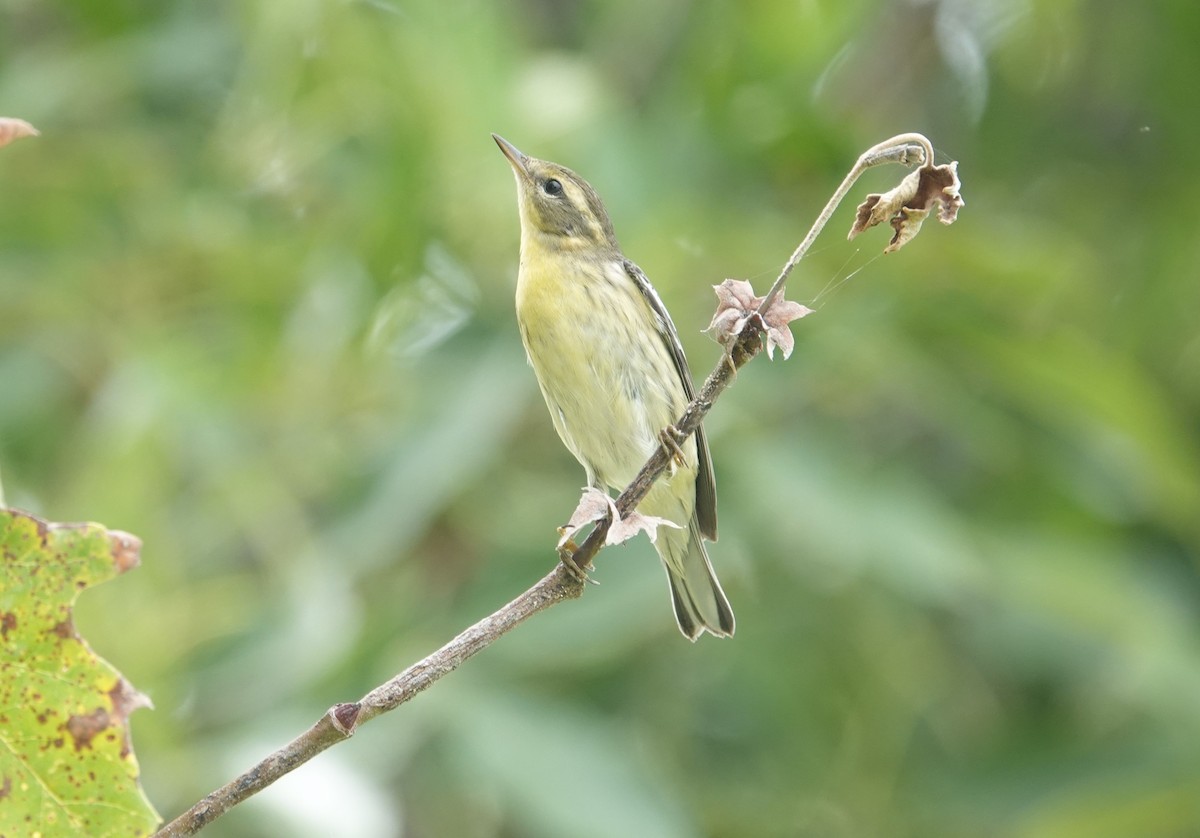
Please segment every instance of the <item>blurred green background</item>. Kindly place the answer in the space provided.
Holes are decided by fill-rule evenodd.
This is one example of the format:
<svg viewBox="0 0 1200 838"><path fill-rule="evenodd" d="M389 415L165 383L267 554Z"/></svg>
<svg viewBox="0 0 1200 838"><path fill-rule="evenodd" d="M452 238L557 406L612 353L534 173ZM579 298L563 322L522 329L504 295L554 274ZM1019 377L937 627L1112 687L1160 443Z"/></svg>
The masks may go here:
<svg viewBox="0 0 1200 838"><path fill-rule="evenodd" d="M702 333L715 303L710 286L734 275L765 289L857 154L899 131L926 131L943 161L959 160L966 206L951 229L932 223L901 253L880 258L889 230L845 242L855 203L901 178L901 168L870 173L790 282L790 295L819 309L797 325L793 359L748 366L707 422L719 485L722 539L711 551L739 618L736 640L685 643L674 626L663 575L645 541L604 552L586 598L541 615L400 711L376 722L206 831L219 836L712 836L1113 838L1200 835L1200 243L1196 220L1200 8L1191 2L894 0L728 3L255 0L153 4L2 0L0 115L28 118L44 135L0 150L0 470L8 503L60 521L92 519L144 538L143 567L83 598L77 622L92 644L155 700L132 724L146 790L168 818L297 733L336 701L351 700L520 592L552 567L555 530L574 506L584 473L557 441L523 355L512 313L518 234L513 177L488 132L580 171L605 198L626 252L650 274L671 309L699 378L720 352Z"/></svg>

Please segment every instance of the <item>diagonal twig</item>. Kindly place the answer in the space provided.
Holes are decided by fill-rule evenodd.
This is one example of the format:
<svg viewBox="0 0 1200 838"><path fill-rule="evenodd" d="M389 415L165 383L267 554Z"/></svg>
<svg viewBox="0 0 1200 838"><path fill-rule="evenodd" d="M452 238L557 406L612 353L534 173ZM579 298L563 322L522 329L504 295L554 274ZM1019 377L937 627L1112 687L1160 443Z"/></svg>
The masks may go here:
<svg viewBox="0 0 1200 838"><path fill-rule="evenodd" d="M349 738L362 724L401 705L533 615L564 600L578 598L584 589L583 575L562 564L502 608L468 628L445 645L355 701L332 706L312 727L229 783L211 793L156 832L152 838L174 838L194 834L233 807L337 743ZM929 141L920 134L902 134L877 145L862 154L778 276L758 311L763 315L780 292L789 274L804 255L856 180L869 168L885 163L931 162L933 153ZM735 379L738 370L762 350L763 318L750 318L742 332L730 344L675 426L680 444L695 432L717 399ZM622 517L633 511L668 465L672 455L665 444L659 446L627 488L614 501ZM584 571L603 545L612 520L607 517L597 523L582 544L563 559ZM916 161L915 154L921 153L924 160Z"/></svg>

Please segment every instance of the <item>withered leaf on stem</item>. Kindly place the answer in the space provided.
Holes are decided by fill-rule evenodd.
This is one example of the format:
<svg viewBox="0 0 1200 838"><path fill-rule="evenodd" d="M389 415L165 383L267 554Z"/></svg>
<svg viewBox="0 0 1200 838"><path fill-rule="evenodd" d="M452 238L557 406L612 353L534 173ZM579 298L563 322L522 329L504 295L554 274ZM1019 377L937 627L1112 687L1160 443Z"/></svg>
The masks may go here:
<svg viewBox="0 0 1200 838"><path fill-rule="evenodd" d="M784 359L788 359L794 348L794 339L788 324L813 312L808 307L783 299L782 295L777 295L765 313L758 312L765 298L756 296L750 283L743 280L727 279L722 283L713 287L718 299L718 306L712 321L707 329L720 344L728 347L742 333L749 322L756 319L760 321L766 334L766 344L768 356L773 359L773 350L777 347L781 349Z"/></svg>
<svg viewBox="0 0 1200 838"><path fill-rule="evenodd" d="M938 207L938 220L947 226L956 220L958 209L965 205L959 191L961 187L956 161L945 165L923 166L905 177L897 187L884 194L870 194L858 208L857 216L847 238L852 239L865 230L889 220L895 232L884 253L889 253L899 249L916 235L934 207Z"/></svg>
<svg viewBox="0 0 1200 838"><path fill-rule="evenodd" d="M658 526L668 526L679 529L681 525L660 517L643 515L636 510L621 518L613 499L606 493L593 487L584 488L580 502L567 524L559 529L561 537L558 546L560 550L581 528L604 519L608 515L612 515L612 521L605 540L606 545L615 545L631 539L644 530L652 541L656 541Z"/></svg>

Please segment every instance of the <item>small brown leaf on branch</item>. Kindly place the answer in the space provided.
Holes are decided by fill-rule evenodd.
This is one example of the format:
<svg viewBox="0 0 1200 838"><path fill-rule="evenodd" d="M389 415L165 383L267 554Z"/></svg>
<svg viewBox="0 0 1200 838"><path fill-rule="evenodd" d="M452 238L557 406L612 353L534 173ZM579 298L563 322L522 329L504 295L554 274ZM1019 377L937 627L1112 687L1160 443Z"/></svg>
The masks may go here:
<svg viewBox="0 0 1200 838"><path fill-rule="evenodd" d="M559 529L561 538L558 544L560 550L581 529L589 524L598 522L611 514L612 522L606 535L605 543L609 546L625 542L644 530L652 541L656 541L658 526L668 526L679 529L681 525L660 517L644 515L635 510L622 518L612 498L606 493L593 487L588 487L584 491L579 503L567 524Z"/></svg>
<svg viewBox="0 0 1200 838"><path fill-rule="evenodd" d="M755 296L751 284L741 280L727 279L720 284L713 287L718 300L718 306L711 322L705 331L712 332L714 339L720 344L727 347L740 336L748 322L757 315L757 308L762 299Z"/></svg>
<svg viewBox="0 0 1200 838"><path fill-rule="evenodd" d="M718 298L718 306L710 325L705 331L711 332L718 343L727 347L740 336L748 323L756 319L766 334L766 345L769 357L773 359L773 350L777 347L782 350L783 358L787 360L794 348L794 339L788 324L792 321L810 314L812 310L800 304L783 299L782 295L778 294L764 314L758 312L765 298L756 296L750 283L743 280L727 279L713 288Z"/></svg>
<svg viewBox="0 0 1200 838"><path fill-rule="evenodd" d="M644 531L652 542L656 542L658 527L665 526L682 530L682 526L665 518L643 514L635 510L612 524L606 537L606 545L612 545L619 544L631 539L639 533Z"/></svg>
<svg viewBox="0 0 1200 838"><path fill-rule="evenodd" d="M922 224L934 207L938 207L938 220L947 226L956 220L958 209L965 205L959 191L961 186L957 173L957 161L937 166L926 165L909 174L897 187L884 194L870 194L858 208L857 216L847 238L852 239L865 230L888 220L895 232L884 253L889 253L899 249L918 233Z"/></svg>
<svg viewBox="0 0 1200 838"><path fill-rule="evenodd" d="M27 121L15 118L0 117L0 148L20 138L32 136L39 136L40 132Z"/></svg>

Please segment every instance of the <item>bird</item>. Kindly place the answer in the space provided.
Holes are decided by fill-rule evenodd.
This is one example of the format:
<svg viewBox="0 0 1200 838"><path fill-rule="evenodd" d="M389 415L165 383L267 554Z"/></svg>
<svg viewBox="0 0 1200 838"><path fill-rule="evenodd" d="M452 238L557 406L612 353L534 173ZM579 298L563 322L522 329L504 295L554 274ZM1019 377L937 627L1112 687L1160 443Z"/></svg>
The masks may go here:
<svg viewBox="0 0 1200 838"><path fill-rule="evenodd" d="M564 166L524 154L503 137L492 135L515 173L520 221L520 256L516 290L516 315L523 343L558 436L585 469L588 488L621 490L632 481L694 396L694 386L676 329L660 298L643 271L623 254L600 196L586 180ZM721 638L735 634L734 614L711 565L703 539L717 539L715 479L703 427L676 447L672 467L655 482L636 511L674 523L658 527L653 542L667 574L676 622L683 635L693 642L705 632Z"/></svg>

